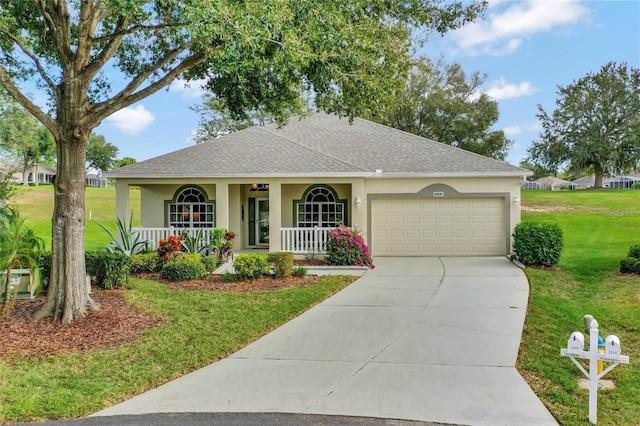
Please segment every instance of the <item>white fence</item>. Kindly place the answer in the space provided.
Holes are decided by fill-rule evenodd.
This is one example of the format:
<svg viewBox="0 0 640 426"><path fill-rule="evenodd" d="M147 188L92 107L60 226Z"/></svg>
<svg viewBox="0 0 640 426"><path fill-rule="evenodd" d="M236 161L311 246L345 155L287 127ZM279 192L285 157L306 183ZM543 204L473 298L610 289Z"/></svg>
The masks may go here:
<svg viewBox="0 0 640 426"><path fill-rule="evenodd" d="M141 239L151 241L151 248L157 248L160 240L168 238L171 235L182 235L183 232L187 232L194 238L201 229L202 231L202 237L203 241L209 241L210 234L213 228L188 228L166 227L152 228L144 227L133 228L133 230L140 234Z"/></svg>
<svg viewBox="0 0 640 426"><path fill-rule="evenodd" d="M326 243L328 239L329 233L333 228L325 228L315 227L313 228L281 228L281 235L282 251L289 251L295 254L320 253L326 253Z"/></svg>

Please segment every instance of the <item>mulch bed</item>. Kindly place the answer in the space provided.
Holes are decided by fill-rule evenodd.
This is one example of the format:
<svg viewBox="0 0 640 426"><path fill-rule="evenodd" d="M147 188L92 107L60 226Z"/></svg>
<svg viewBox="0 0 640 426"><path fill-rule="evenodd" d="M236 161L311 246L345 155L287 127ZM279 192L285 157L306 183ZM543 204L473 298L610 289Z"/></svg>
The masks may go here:
<svg viewBox="0 0 640 426"><path fill-rule="evenodd" d="M143 274L135 278L151 279L162 283L172 289L181 290L202 290L232 292L259 292L310 286L319 281L322 277L315 275L309 275L302 277L290 276L277 279L270 277L264 277L252 280L233 282L228 282L220 275L211 275L205 280L198 280L178 282L172 282L161 279L159 274Z"/></svg>
<svg viewBox="0 0 640 426"><path fill-rule="evenodd" d="M33 321L32 316L44 303L46 297L42 295L34 299L15 302L0 324L0 357L6 358L18 356L45 357L49 355L56 355L114 349L126 342L134 340L143 332L161 322L162 318L149 315L142 312L126 303L123 295L128 290L103 290L93 286L92 297L101 306L101 310L88 312L85 318L73 320L71 324L65 325L47 320ZM173 289L188 291L193 290L202 290L232 292L245 292L268 291L309 286L319 281L321 277L314 275L276 279L268 277L252 281L226 282L221 275L211 275L207 280L198 280L175 283L161 280L158 274L146 274L135 277L156 280Z"/></svg>
<svg viewBox="0 0 640 426"><path fill-rule="evenodd" d="M100 310L88 312L85 318L77 319L66 325L46 319L38 321L32 319L33 314L44 304L45 299L43 295L31 300L16 301L1 323L2 330L1 334L0 357L19 356L43 357L49 355L76 353L83 353L92 351L114 349L123 343L135 339L144 331L159 323L162 319L141 312L124 301L123 293L127 290L103 290L93 287L91 298L102 306Z"/></svg>

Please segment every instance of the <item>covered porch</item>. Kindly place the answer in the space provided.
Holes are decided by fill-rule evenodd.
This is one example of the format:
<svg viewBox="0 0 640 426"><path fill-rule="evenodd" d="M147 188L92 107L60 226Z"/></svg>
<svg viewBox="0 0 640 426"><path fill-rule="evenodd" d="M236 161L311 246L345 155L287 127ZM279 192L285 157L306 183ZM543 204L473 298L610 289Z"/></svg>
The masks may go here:
<svg viewBox="0 0 640 426"><path fill-rule="evenodd" d="M141 200L141 225L135 228L143 238L151 241L154 246L171 235L187 232L194 237L202 229L205 242L209 240L211 231L217 227L232 231L236 234L234 250L255 249L266 249L271 252L288 251L298 255L325 253L330 230L340 225L365 229L364 183L362 178L326 178L316 182L301 178L277 179L261 178L250 181L246 179L206 179L193 184L182 181L159 180L155 182L118 179L116 183L117 201L117 212L120 217L128 217L130 187L139 187Z"/></svg>

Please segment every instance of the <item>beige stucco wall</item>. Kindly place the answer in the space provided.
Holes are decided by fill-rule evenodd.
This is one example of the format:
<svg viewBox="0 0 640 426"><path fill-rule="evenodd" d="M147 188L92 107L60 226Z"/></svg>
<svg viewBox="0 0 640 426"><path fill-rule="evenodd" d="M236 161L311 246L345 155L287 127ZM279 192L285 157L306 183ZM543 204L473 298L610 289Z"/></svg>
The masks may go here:
<svg viewBox="0 0 640 426"><path fill-rule="evenodd" d="M507 216L510 236L516 224L520 222L520 206L513 202L514 197L520 197L520 187L521 181L520 177L500 178L440 178L436 179L424 178L387 178L383 177L361 178L276 178L267 177L252 179L241 178L219 179L203 179L196 185L205 190L210 200L217 200L216 183L226 185L229 199L227 217L228 228L237 233L236 246L242 248L247 246L248 218L248 207L247 198L252 197L269 197L273 200L279 200L279 209L271 208L271 211L281 210L280 227L290 227L294 225L293 210L293 201L301 198L305 191L315 182L329 185L337 192L339 199L347 199L347 212L350 225L358 228L367 238L367 207L370 197L366 194L415 194L426 187L435 184L445 184L462 194L498 194L508 200ZM119 179L116 184L117 190L118 213L122 214L128 212L128 202L124 197L129 185L141 186L141 227L166 227L165 201L173 199L177 190L184 185L196 184L193 180L179 179ZM249 192L250 186L252 182L269 184L281 188L280 198L269 192ZM362 205L358 209L354 202L357 196L362 199ZM220 226L218 219L221 215L216 211L216 224ZM222 205L217 202L216 210ZM245 214L242 220L242 206Z"/></svg>

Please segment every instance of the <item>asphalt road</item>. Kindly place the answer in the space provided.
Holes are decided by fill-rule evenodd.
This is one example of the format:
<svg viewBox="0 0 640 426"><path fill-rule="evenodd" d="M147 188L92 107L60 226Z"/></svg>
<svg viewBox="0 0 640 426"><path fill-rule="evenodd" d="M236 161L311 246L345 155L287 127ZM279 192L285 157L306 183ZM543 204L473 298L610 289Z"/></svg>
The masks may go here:
<svg viewBox="0 0 640 426"><path fill-rule="evenodd" d="M23 423L23 425L56 426L161 426L200 426L209 425L232 426L288 426L303 425L328 426L446 426L442 423L358 417L275 413L172 413L170 414L156 414L134 415L103 417L89 417L75 420L53 421L48 421L36 423Z"/></svg>

